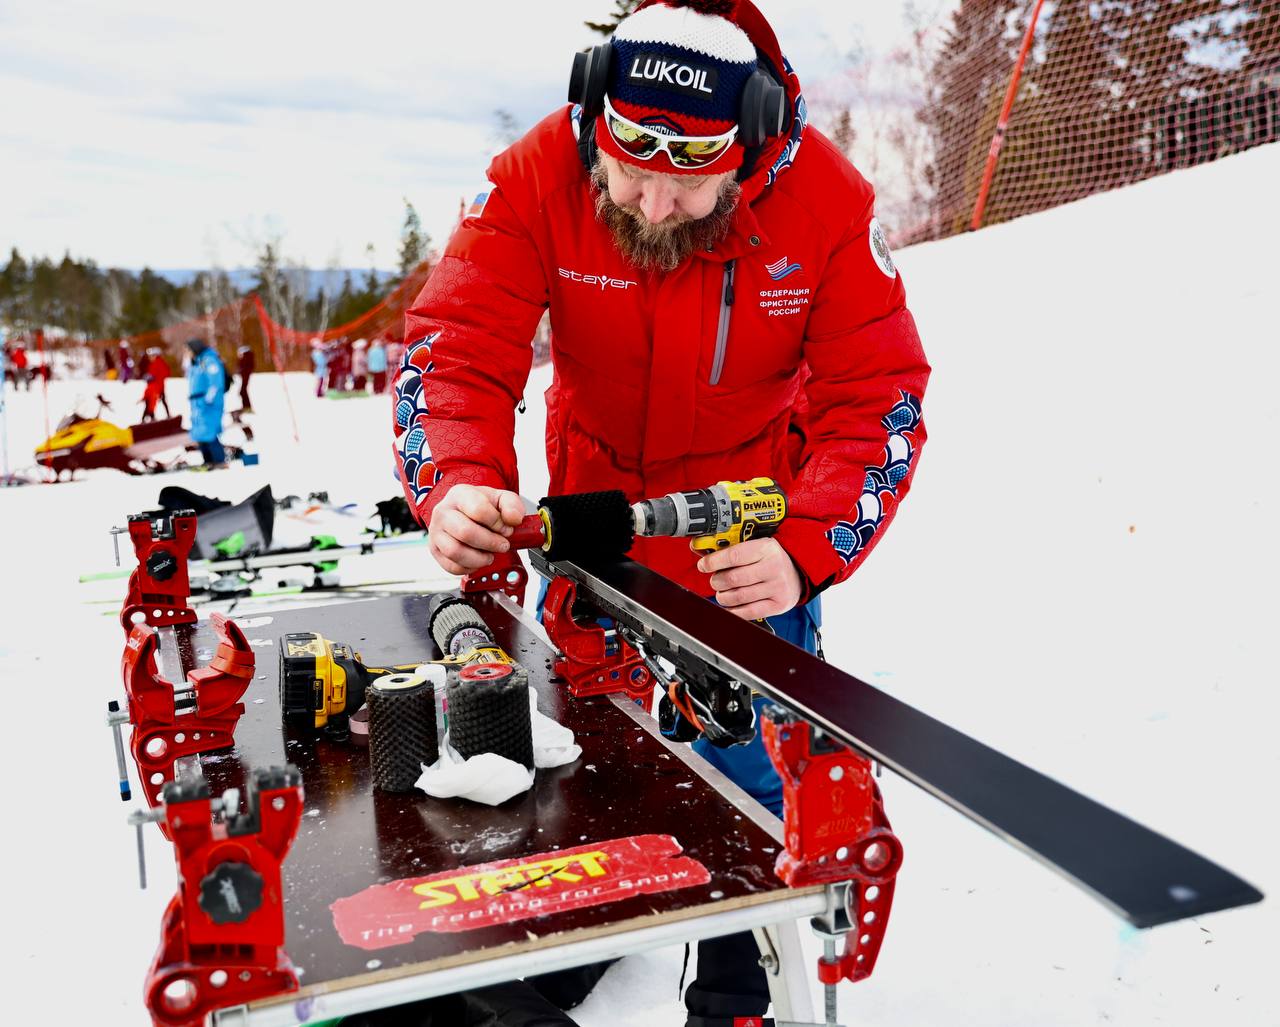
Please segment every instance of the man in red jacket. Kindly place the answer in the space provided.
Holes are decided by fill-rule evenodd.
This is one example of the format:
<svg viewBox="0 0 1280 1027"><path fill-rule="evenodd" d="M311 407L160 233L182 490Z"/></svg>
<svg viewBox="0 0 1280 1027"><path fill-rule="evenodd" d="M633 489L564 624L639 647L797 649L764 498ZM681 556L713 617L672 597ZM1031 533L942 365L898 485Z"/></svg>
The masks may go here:
<svg viewBox="0 0 1280 1027"><path fill-rule="evenodd" d="M430 533L431 551L448 572L461 574L489 565L523 515L513 442L515 412L531 366L531 340L544 309L551 309L554 378L546 397L550 494L620 488L633 500L764 474L778 480L790 498L788 518L774 538L752 540L697 561L684 539L638 540L632 557L748 619L767 617L777 633L813 651L819 593L851 574L880 539L908 489L925 433L920 411L929 369L866 181L807 119L799 84L763 15L747 0L649 0L623 21L610 42L579 56L571 89L575 103L548 116L489 166L489 186L476 199L406 318L406 350L396 383L396 454L407 497ZM763 1013L769 1001L746 934L733 947L700 945L698 978L686 994L690 1025L700 1027ZM758 741L734 750L699 749L775 813L781 790Z"/></svg>

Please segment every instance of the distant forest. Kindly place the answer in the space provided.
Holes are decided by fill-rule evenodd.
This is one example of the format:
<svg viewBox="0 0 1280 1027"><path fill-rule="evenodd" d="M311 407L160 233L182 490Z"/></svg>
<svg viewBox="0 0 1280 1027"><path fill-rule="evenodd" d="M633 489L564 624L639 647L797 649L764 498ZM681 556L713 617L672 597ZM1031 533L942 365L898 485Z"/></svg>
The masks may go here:
<svg viewBox="0 0 1280 1027"><path fill-rule="evenodd" d="M413 206L406 201L397 274L391 281L371 267L363 274L344 273L339 287L311 289L314 273L307 265L282 258L278 239L263 244L255 259L254 275L247 288L238 289L227 272L217 269L198 272L188 283L177 285L148 268L138 271L102 267L91 260L75 259L68 253L56 261L47 257L24 257L15 246L0 272L0 324L18 332L42 328L83 340L136 335L206 315L249 293L257 292L271 317L281 324L303 331L318 331L353 320L374 306L410 271L426 259L431 242Z"/></svg>

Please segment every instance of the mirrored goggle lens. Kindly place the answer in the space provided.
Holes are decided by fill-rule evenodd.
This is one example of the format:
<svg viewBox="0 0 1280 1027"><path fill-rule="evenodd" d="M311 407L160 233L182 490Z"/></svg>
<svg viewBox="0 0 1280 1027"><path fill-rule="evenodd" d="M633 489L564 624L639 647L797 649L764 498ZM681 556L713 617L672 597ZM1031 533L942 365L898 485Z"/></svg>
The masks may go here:
<svg viewBox="0 0 1280 1027"><path fill-rule="evenodd" d="M642 130L635 126L627 124L614 117L608 117L609 130L615 141L624 151L636 157L645 158L652 156L662 144L654 134Z"/></svg>
<svg viewBox="0 0 1280 1027"><path fill-rule="evenodd" d="M731 144L732 139L712 139L681 142L673 142L668 145L668 152L674 164L680 167L698 167L707 165L721 156Z"/></svg>

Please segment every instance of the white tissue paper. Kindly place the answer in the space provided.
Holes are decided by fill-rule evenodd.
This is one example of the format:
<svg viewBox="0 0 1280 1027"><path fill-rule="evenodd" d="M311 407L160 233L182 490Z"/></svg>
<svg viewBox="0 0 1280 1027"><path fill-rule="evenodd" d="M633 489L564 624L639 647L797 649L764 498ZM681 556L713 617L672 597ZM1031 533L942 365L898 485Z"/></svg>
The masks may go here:
<svg viewBox="0 0 1280 1027"><path fill-rule="evenodd" d="M424 769L416 786L432 796L444 798L463 798L490 805L497 805L530 788L534 781L534 772L514 761L493 753L483 753L464 760L450 744L447 732L440 747L440 759ZM574 762L581 756L581 748L575 743L573 732L538 711L536 692L531 686L529 692L534 759L536 768L551 768Z"/></svg>

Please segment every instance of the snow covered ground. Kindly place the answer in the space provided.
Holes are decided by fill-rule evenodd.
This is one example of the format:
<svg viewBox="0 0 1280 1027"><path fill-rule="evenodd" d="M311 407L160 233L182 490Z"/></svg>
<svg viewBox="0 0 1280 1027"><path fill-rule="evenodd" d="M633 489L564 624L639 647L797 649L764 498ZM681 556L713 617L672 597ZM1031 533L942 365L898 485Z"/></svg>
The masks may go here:
<svg viewBox="0 0 1280 1027"><path fill-rule="evenodd" d="M836 664L1217 860L1269 893L1280 887L1280 831L1276 830L1277 614L1280 393L1280 312L1275 283L1280 207L1268 198L1280 174L1280 147L1271 146L1002 226L896 254L936 373L925 403L930 435L913 493L883 544L857 576L826 598L827 652ZM108 530L170 483L237 500L268 481L279 495L327 488L335 500L369 503L395 494L389 455L389 413L383 400L316 401L305 376L288 377L302 443L293 441L277 377L255 381L261 466L137 479L99 471L74 484L0 491L4 540L0 678L9 697L11 790L4 863L10 914L4 944L10 1006L34 1022L145 1023L140 988L173 880L167 845L150 832L151 890L137 893L132 838L110 784L114 763L102 706L119 692L120 632L106 606L85 601L120 593L120 585L77 586L76 574L111 565ZM884 776L887 807L907 850L885 949L871 981L841 988L842 1022L887 1027L930 1025L1280 1025L1280 994L1272 967L1280 920L1275 901L1144 932L1130 929L1070 885L895 777ZM683 1023L676 993L681 951L670 948L616 966L576 1016L585 1027L658 1027ZM541 394L550 378L544 367L531 380L519 438L526 495L543 494ZM44 431L40 392L10 394L10 456L22 464ZM438 575L423 549L359 565L368 580ZM52 419L94 384L54 382L48 395ZM281 522L299 538L326 525L354 533L351 521ZM106 384L118 410L132 409L141 387Z"/></svg>

